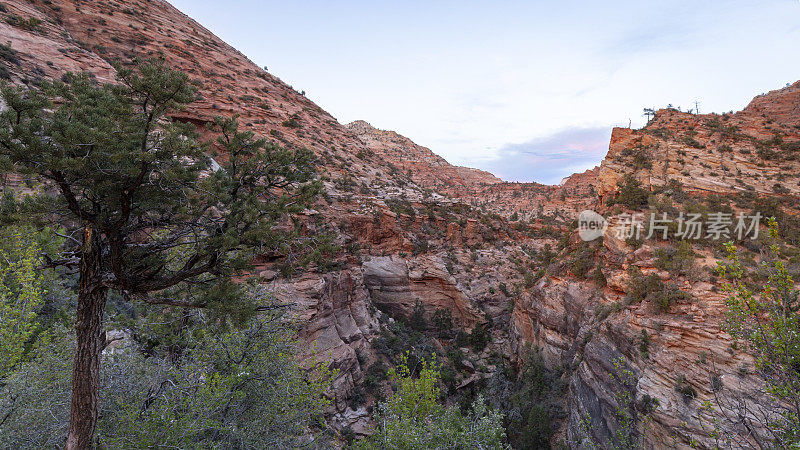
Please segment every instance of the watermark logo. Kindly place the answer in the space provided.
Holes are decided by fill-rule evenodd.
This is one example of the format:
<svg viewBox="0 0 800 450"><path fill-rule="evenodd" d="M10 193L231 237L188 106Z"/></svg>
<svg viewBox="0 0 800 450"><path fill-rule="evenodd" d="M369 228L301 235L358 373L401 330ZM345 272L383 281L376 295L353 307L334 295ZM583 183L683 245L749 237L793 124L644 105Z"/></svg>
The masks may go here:
<svg viewBox="0 0 800 450"><path fill-rule="evenodd" d="M644 239L658 238L665 240L672 238L687 240L709 239L713 240L748 239L757 240L759 232L759 222L763 216L760 212L750 215L743 213L735 214L723 212L714 212L705 214L680 212L677 217L671 217L664 213L650 213L649 218L643 213L621 214L605 219L595 211L585 210L580 213L578 220L578 232L583 241L591 241L602 237L609 229L617 239Z"/></svg>
<svg viewBox="0 0 800 450"><path fill-rule="evenodd" d="M594 211L589 210L585 210L580 213L578 220L578 232L581 238L585 241L592 241L603 236L608 226L607 222L601 215Z"/></svg>

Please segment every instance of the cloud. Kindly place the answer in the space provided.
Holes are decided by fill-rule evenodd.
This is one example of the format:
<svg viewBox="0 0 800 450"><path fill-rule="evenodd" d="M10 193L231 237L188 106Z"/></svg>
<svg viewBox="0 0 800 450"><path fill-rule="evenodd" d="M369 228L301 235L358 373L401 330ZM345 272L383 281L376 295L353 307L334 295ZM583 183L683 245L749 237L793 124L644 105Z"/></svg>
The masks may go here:
<svg viewBox="0 0 800 450"><path fill-rule="evenodd" d="M548 184L556 184L569 175L589 169L599 164L606 155L612 127L607 127L573 127L564 129L552 134L525 142L502 146L497 152L497 159L483 163L481 168L490 171L505 181L536 182Z"/></svg>

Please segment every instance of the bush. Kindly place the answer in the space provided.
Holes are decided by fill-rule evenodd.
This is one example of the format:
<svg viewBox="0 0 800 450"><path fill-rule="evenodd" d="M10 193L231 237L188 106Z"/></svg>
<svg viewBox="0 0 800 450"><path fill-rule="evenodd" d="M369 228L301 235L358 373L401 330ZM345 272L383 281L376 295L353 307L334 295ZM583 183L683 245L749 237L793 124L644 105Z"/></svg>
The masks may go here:
<svg viewBox="0 0 800 450"><path fill-rule="evenodd" d="M595 283L601 288L606 286L607 284L607 280L604 275L600 267L598 266L593 272L592 278Z"/></svg>
<svg viewBox="0 0 800 450"><path fill-rule="evenodd" d="M590 270L594 264L594 251L586 244L584 242L570 262L569 267L571 273L578 278L582 279L586 278Z"/></svg>
<svg viewBox="0 0 800 450"><path fill-rule="evenodd" d="M652 304L657 307L660 312L667 312L672 304L691 298L690 295L682 291L672 283L665 283L655 274L644 276L639 271L633 271L630 282L628 286L628 298L631 303L638 303L644 301L648 301Z"/></svg>
<svg viewBox="0 0 800 450"><path fill-rule="evenodd" d="M476 325L473 329L469 336L469 343L478 351L482 351L487 345L491 341L491 336L484 326L480 325Z"/></svg>
<svg viewBox="0 0 800 450"><path fill-rule="evenodd" d="M364 386L367 392L374 393L377 389L381 382L385 380L387 375L387 366L380 360L371 365L367 370L364 379Z"/></svg>
<svg viewBox="0 0 800 450"><path fill-rule="evenodd" d="M433 316L433 324L436 328L438 332L440 337L444 338L448 338L452 336L453 328L452 312L448 309L437 309Z"/></svg>
<svg viewBox="0 0 800 450"><path fill-rule="evenodd" d="M28 19L15 15L11 15L5 19L7 23L15 27L21 28L30 31L37 31L42 22L39 18L29 17Z"/></svg>
<svg viewBox="0 0 800 450"><path fill-rule="evenodd" d="M37 313L43 301L44 292L43 285L44 279L40 269L43 259L40 255L39 243L31 242L19 235L22 231L10 234L10 245L0 245L0 381L19 363L25 359L30 350L30 340L34 337L37 330Z"/></svg>
<svg viewBox="0 0 800 450"><path fill-rule="evenodd" d="M630 174L626 174L622 182L619 186L619 191L617 196L613 199L609 201L609 206L616 204L622 205L632 209L638 209L642 207L647 206L650 193L649 191L641 187L641 183Z"/></svg>
<svg viewBox="0 0 800 450"><path fill-rule="evenodd" d="M649 345L651 341L650 337L646 330L642 328L641 333L639 347L639 351L643 358L647 359L649 356Z"/></svg>
<svg viewBox="0 0 800 450"><path fill-rule="evenodd" d="M696 270L695 261L695 254L690 243L686 241L680 241L675 247L669 246L658 248L655 252L656 259L654 265L661 270L665 270L674 275L685 275L683 276L693 275Z"/></svg>
<svg viewBox="0 0 800 450"><path fill-rule="evenodd" d="M647 148L640 145L635 148L626 148L621 152L621 156L625 158L629 158L631 159L625 163L636 169L652 169L652 162Z"/></svg>
<svg viewBox="0 0 800 450"><path fill-rule="evenodd" d="M425 317L426 313L424 306L419 300L416 300L414 308L411 316L409 319L409 326L413 329L419 331L424 331L427 327L427 321Z"/></svg>
<svg viewBox="0 0 800 450"><path fill-rule="evenodd" d="M152 448L169 446L175 448L254 448L271 441L277 447L289 448L308 443L306 432L320 420L320 415L329 402L321 395L330 385L332 373L322 366L307 372L297 364L291 332L273 311L237 330L227 323L228 331L216 333L217 326L189 325L191 345L175 355L162 354L160 345L148 358L135 343L104 354L101 375L100 416L96 438L100 448ZM61 325L53 327L51 341L41 347L37 357L7 379L0 389L0 417L6 417L0 428L0 448L41 448L61 446L68 426L71 364L75 343L74 330ZM35 432L30 428L33 423L37 424Z"/></svg>
<svg viewBox="0 0 800 450"><path fill-rule="evenodd" d="M1 59L14 65L19 65L20 63L18 56L18 52L11 47L10 45L0 44L0 59Z"/></svg>
<svg viewBox="0 0 800 450"><path fill-rule="evenodd" d="M675 391L681 395L684 401L684 402L688 403L698 395L696 391L683 374L680 374L676 380Z"/></svg>
<svg viewBox="0 0 800 450"><path fill-rule="evenodd" d="M505 434L502 425L503 415L489 408L481 396L477 398L468 414L462 414L459 408L454 406L446 408L436 402L439 397L440 366L435 359L423 360L419 375L416 379L408 365L408 355L404 355L396 369L390 370L390 375L398 387L395 393L385 402L380 403L376 409L375 422L379 425L371 436L355 443L355 448L366 449L385 449L474 448L499 449L504 447Z"/></svg>

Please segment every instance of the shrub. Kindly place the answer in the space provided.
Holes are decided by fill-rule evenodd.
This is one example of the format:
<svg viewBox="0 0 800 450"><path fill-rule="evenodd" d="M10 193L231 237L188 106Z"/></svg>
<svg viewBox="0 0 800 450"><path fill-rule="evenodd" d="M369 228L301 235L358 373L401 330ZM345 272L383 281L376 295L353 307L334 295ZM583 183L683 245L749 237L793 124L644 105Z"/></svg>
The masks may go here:
<svg viewBox="0 0 800 450"><path fill-rule="evenodd" d="M373 393L377 389L381 382L385 380L387 375L387 369L384 363L379 360L371 365L367 370L364 379L364 387L368 392Z"/></svg>
<svg viewBox="0 0 800 450"><path fill-rule="evenodd" d="M680 374L676 380L675 391L681 395L684 401L684 402L688 403L697 396L697 393L693 386L689 383L684 375Z"/></svg>
<svg viewBox="0 0 800 450"><path fill-rule="evenodd" d="M628 300L633 303L638 303L646 300L655 306L661 312L667 312L672 304L691 298L689 294L680 290L672 283L665 283L655 274L644 276L639 272L634 272L628 287Z"/></svg>
<svg viewBox="0 0 800 450"><path fill-rule="evenodd" d="M24 29L28 31L37 31L42 22L39 18L29 17L28 19L15 15L11 15L5 19L7 23L15 27Z"/></svg>
<svg viewBox="0 0 800 450"><path fill-rule="evenodd" d="M600 287L604 287L607 285L607 281L600 267L598 266L593 272L592 278L595 283Z"/></svg>
<svg viewBox="0 0 800 450"><path fill-rule="evenodd" d="M511 296L509 291L505 282L501 282L500 284L499 282L498 288L503 295L507 297L509 297Z"/></svg>
<svg viewBox="0 0 800 450"><path fill-rule="evenodd" d="M134 344L103 355L101 370L100 415L96 440L101 448L255 448L270 440L277 448L293 448L308 444L306 432L319 422L322 411L329 403L322 394L330 385L332 373L320 366L308 373L297 363L292 333L278 317L276 309L238 329L226 324L207 326L198 324L190 325L191 344L178 355L164 355L158 350L148 357ZM62 446L68 423L71 363L75 344L74 331L59 325L52 329L52 340L41 347L36 359L26 364L0 387L0 414L5 418L0 427L0 448L42 448ZM217 325L227 326L228 332L218 332ZM155 313L155 324L165 318ZM37 423L36 432L31 431L31 423Z"/></svg>
<svg viewBox="0 0 800 450"><path fill-rule="evenodd" d="M469 342L477 351L482 351L491 340L491 336L484 326L480 325L476 325L473 329L469 336Z"/></svg>
<svg viewBox="0 0 800 450"><path fill-rule="evenodd" d="M587 277L588 274L593 265L594 255L594 251L585 243L583 243L574 256L569 265L570 272L577 277L582 279Z"/></svg>
<svg viewBox="0 0 800 450"><path fill-rule="evenodd" d="M630 174L626 174L622 182L619 186L619 191L617 197L609 201L609 206L616 204L622 205L632 209L636 209L647 206L650 193L649 191L641 187L641 183Z"/></svg>
<svg viewBox="0 0 800 450"><path fill-rule="evenodd" d="M481 396L473 403L469 413L463 415L459 408L454 406L446 408L437 403L441 378L440 366L435 359L422 361L422 369L416 379L409 368L407 354L402 359L397 368L390 370L390 375L398 387L395 393L385 402L380 403L376 409L375 422L379 425L371 436L355 444L355 448L366 449L376 449L399 448L406 449L453 448L454 444L459 448L476 448L499 449L504 447L505 433L502 426L503 415L489 408Z"/></svg>
<svg viewBox="0 0 800 450"><path fill-rule="evenodd" d="M656 259L654 265L661 270L665 270L674 275L689 275L694 273L696 268L695 263L695 254L689 241L680 241L675 247L669 246L658 248L655 252Z"/></svg>
<svg viewBox="0 0 800 450"><path fill-rule="evenodd" d="M627 164L638 170L639 169L652 169L652 162L650 156L647 152L647 148L640 145L635 148L626 148L621 152L621 156L632 160L626 163Z"/></svg>
<svg viewBox="0 0 800 450"><path fill-rule="evenodd" d="M409 319L409 326L413 329L419 331L424 331L427 327L427 322L425 317L426 313L424 306L419 300L416 300L414 308L412 314Z"/></svg>
<svg viewBox="0 0 800 450"><path fill-rule="evenodd" d="M19 65L20 63L18 56L18 52L11 47L10 45L0 44L0 59L1 59L14 65Z"/></svg>
<svg viewBox="0 0 800 450"><path fill-rule="evenodd" d="M11 240L8 250L4 249L5 245L0 246L0 320L0 370L0 380L19 363L23 362L30 348L30 339L34 337L37 330L37 312L43 301L44 292L43 285L43 276L39 267L44 262L37 242L29 242L18 233L9 233Z"/></svg>
<svg viewBox="0 0 800 450"><path fill-rule="evenodd" d="M660 402L657 397L652 397L648 394L644 394L641 399L636 406L639 411L646 415L651 414L659 406Z"/></svg>
<svg viewBox="0 0 800 450"><path fill-rule="evenodd" d="M693 148L699 148L697 149L705 148L705 145L702 144L693 137L689 136L685 136L682 140L683 144Z"/></svg>
<svg viewBox="0 0 800 450"><path fill-rule="evenodd" d="M302 125L299 118L299 115L295 113L288 119L282 122L282 126L289 128L297 129L302 127Z"/></svg>
<svg viewBox="0 0 800 450"><path fill-rule="evenodd" d="M646 330L642 328L641 333L639 347L639 351L643 358L647 359L649 356L649 345L651 341L650 337Z"/></svg>
<svg viewBox="0 0 800 450"><path fill-rule="evenodd" d="M446 338L452 336L453 329L453 325L452 314L450 310L444 308L440 308L435 311L432 321L438 332L440 337Z"/></svg>

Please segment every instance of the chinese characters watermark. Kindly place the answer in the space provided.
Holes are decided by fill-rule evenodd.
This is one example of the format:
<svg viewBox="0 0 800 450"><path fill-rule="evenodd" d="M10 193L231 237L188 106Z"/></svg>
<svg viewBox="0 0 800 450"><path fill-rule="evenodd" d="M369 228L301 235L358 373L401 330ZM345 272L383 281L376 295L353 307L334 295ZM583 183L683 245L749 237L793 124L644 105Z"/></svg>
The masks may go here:
<svg viewBox="0 0 800 450"><path fill-rule="evenodd" d="M648 218L644 213L622 214L606 219L594 211L584 210L578 217L578 232L583 241L592 241L602 236L609 230L617 239L649 239L656 238L664 240L671 238L687 240L709 239L714 240L728 240L732 239L743 240L748 238L754 240L758 238L760 221L762 217L760 211L754 214L715 212L705 214L680 212L677 217L671 217L666 213L650 213Z"/></svg>

